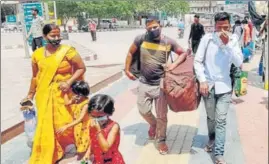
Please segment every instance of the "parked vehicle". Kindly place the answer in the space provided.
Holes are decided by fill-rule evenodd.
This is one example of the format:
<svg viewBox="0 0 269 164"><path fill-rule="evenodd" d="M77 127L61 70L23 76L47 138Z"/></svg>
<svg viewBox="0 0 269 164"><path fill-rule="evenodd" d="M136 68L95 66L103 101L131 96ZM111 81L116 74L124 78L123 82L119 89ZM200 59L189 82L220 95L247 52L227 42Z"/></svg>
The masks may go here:
<svg viewBox="0 0 269 164"><path fill-rule="evenodd" d="M117 28L117 24L112 22L112 20L108 19L102 19L101 18L100 23L99 29L116 29Z"/></svg>
<svg viewBox="0 0 269 164"><path fill-rule="evenodd" d="M4 31L7 31L5 32L10 31L16 32L19 31L21 32L22 30L22 26L21 22L16 22L18 23L4 23L3 28L4 26Z"/></svg>

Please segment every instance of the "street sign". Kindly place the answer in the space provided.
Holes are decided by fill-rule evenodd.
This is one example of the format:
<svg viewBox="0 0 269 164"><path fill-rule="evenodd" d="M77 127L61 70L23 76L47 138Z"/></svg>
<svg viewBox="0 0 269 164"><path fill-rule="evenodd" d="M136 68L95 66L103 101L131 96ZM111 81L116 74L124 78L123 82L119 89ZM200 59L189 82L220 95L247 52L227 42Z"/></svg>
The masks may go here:
<svg viewBox="0 0 269 164"><path fill-rule="evenodd" d="M232 4L247 4L248 2L248 0L225 0L225 4L227 5Z"/></svg>
<svg viewBox="0 0 269 164"><path fill-rule="evenodd" d="M28 33L31 27L33 18L32 13L32 9L34 8L38 9L39 13L37 14L42 17L43 15L43 8L41 3L26 3L24 4L23 5L24 17L24 21L26 28L27 33ZM31 47L32 39L33 39L32 36L30 36L28 42L28 43Z"/></svg>
<svg viewBox="0 0 269 164"><path fill-rule="evenodd" d="M16 23L17 22L16 15L7 15L6 17L6 21L9 23Z"/></svg>

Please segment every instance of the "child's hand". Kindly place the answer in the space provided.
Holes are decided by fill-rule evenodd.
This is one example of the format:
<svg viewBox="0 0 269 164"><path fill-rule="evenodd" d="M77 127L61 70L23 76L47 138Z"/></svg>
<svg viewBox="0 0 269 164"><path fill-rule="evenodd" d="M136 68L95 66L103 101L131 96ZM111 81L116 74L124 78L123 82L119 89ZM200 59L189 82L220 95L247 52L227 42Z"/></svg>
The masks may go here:
<svg viewBox="0 0 269 164"><path fill-rule="evenodd" d="M94 128L98 131L102 130L101 129L100 125L96 119L92 119L91 122L91 124L90 124L92 128Z"/></svg>
<svg viewBox="0 0 269 164"><path fill-rule="evenodd" d="M56 130L57 135L58 134L62 134L68 127L69 126L64 126Z"/></svg>

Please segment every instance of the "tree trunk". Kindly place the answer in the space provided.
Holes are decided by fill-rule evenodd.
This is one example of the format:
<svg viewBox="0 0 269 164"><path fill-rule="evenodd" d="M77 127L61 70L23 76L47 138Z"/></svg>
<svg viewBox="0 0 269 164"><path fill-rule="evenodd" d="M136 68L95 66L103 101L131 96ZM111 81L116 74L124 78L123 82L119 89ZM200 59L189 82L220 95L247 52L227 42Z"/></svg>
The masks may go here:
<svg viewBox="0 0 269 164"><path fill-rule="evenodd" d="M101 19L102 18L98 17L98 21L97 26L99 30L100 27L100 23Z"/></svg>

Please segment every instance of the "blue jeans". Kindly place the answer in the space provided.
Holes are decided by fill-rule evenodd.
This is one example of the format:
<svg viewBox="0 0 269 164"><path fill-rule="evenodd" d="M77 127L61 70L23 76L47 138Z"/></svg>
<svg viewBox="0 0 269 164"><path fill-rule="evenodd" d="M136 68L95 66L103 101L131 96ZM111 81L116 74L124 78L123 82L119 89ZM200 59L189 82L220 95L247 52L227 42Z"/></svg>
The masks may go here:
<svg viewBox="0 0 269 164"><path fill-rule="evenodd" d="M228 110L230 106L231 100L231 96L232 96L231 92L226 93L222 94L215 94L215 88L213 87L209 92L208 97L204 97L205 107L207 115L208 135L210 140L215 140L215 146L214 148L215 156L223 156L224 152L225 139L226 135L226 121Z"/></svg>

